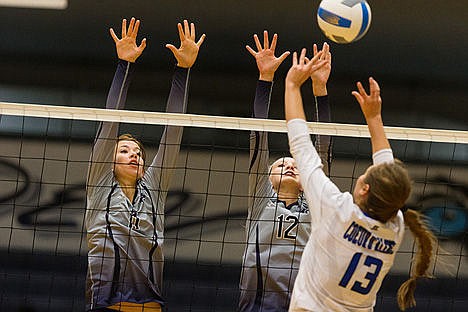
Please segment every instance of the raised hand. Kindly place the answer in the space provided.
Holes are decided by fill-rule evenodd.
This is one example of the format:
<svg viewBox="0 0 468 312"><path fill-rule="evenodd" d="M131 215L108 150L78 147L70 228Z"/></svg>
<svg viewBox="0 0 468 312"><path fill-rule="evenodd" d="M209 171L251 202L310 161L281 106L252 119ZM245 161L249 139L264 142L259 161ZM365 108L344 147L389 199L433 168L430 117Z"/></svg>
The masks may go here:
<svg viewBox="0 0 468 312"><path fill-rule="evenodd" d="M246 48L251 55L255 58L260 75L259 79L266 81L273 81L274 75L276 71L283 61L289 56L290 52L288 51L284 52L280 57L275 57L275 51L277 43L278 35L274 33L272 41L270 46L269 42L269 38L268 31L265 30L263 34L264 35L263 42L263 48L256 33L253 37L256 45L257 51L253 49L248 45L246 45Z"/></svg>
<svg viewBox="0 0 468 312"><path fill-rule="evenodd" d="M177 66L184 68L188 68L192 67L196 60L198 55L199 49L203 42L206 36L204 33L197 42L195 42L196 36L195 25L192 23L190 23L190 28L188 21L184 19L183 24L183 28L181 23L177 23L180 40L180 47L178 48L171 44L166 44L166 46L174 55L177 61Z"/></svg>
<svg viewBox="0 0 468 312"><path fill-rule="evenodd" d="M121 39L119 39L112 28L110 28L110 34L114 41L115 42L117 54L119 59L130 62L135 62L142 53L146 46L146 38L144 38L139 46L136 43L136 38L138 34L138 30L140 25L140 20L136 20L132 16L127 30L127 20L124 18L122 22Z"/></svg>
<svg viewBox="0 0 468 312"><path fill-rule="evenodd" d="M380 88L377 82L371 76L369 79L370 94L367 94L361 82L357 82L358 91L354 91L352 92L359 104L366 120L371 138L372 151L375 153L380 150L390 148L390 144L386 136L381 113L382 100L380 96Z"/></svg>
<svg viewBox="0 0 468 312"><path fill-rule="evenodd" d="M326 85L328 81L331 71L331 65L332 57L329 48L330 48L328 44L324 43L321 51L323 51L322 55L320 56L319 60L324 60L326 61L324 65L318 68L314 71L312 71L311 76L313 87L313 92L315 96L321 96L327 94L327 90ZM313 55L315 56L319 53L318 48L315 43L313 46Z"/></svg>
<svg viewBox="0 0 468 312"><path fill-rule="evenodd" d="M369 78L370 94L367 94L361 82L357 82L357 87L358 91L353 91L352 93L358 102L360 106L366 120L368 121L376 117L381 118L381 110L382 100L380 96L380 88L376 80L371 77Z"/></svg>
<svg viewBox="0 0 468 312"><path fill-rule="evenodd" d="M313 72L319 69L327 63L327 61L323 59L320 59L325 51L319 51L310 61L306 56L306 50L307 49L303 48L299 57L299 59L296 51L293 55L292 65L287 75L286 80L286 84L292 87L299 87L311 76Z"/></svg>

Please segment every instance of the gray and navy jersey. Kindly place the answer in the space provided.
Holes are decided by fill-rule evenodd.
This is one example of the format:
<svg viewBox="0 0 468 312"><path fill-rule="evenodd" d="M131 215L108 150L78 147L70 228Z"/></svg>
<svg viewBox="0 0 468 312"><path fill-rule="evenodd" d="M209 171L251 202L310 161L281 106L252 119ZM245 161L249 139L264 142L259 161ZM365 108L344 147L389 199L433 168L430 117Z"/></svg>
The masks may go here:
<svg viewBox="0 0 468 312"><path fill-rule="evenodd" d="M162 136L157 154L143 176L137 183L135 197L132 203L124 194L113 174L113 160L119 125L118 123L102 122L95 141L88 174L86 222L88 245L87 311L109 306L119 302L131 302L135 303L156 302L163 304L162 291L163 253L162 249L164 236L164 207L168 190L180 147L183 127L167 126ZM125 103L127 91L130 84L134 65L120 60L109 92L106 109L122 109ZM186 112L189 69L176 68L166 110L170 112Z"/></svg>
<svg viewBox="0 0 468 312"><path fill-rule="evenodd" d="M243 257L243 263L240 284L240 292L239 311L287 311L303 251L309 238L311 226L308 204L301 196L296 203L286 206L284 202L277 199L269 178L269 168L270 164L268 142L268 136L266 132L252 132L250 136L250 157L248 213L246 224L246 239L247 243ZM254 118L267 118L272 86L272 82L258 81L254 106ZM324 154L328 155L329 137L323 135L320 139L327 140L321 145L326 147ZM319 99L321 105L328 105L327 96ZM325 113L329 113L328 107Z"/></svg>

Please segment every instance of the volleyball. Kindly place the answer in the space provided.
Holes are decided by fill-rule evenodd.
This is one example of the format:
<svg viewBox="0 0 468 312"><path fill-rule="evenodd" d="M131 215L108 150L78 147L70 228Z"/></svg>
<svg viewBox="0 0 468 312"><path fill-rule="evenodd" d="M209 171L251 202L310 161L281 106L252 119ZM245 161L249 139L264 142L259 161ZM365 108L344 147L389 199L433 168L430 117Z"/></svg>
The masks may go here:
<svg viewBox="0 0 468 312"><path fill-rule="evenodd" d="M341 44L345 44L354 42L362 38L367 32L371 23L371 12L369 4L364 0L322 0L318 8L317 17L318 25L327 38L335 42Z"/></svg>

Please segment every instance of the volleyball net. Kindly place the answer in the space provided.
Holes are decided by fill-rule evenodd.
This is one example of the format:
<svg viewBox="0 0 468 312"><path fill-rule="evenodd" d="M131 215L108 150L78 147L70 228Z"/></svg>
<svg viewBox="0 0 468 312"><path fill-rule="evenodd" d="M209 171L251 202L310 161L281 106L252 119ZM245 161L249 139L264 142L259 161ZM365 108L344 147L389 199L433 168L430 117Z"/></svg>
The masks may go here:
<svg viewBox="0 0 468 312"><path fill-rule="evenodd" d="M235 311L239 292L238 286L245 243L245 223L247 215L249 152L249 135L252 130L269 132L271 162L282 156L289 155L285 121L276 120L99 109L12 103L2 102L0 106L0 167L0 224L1 282L0 309L25 307L29 305L39 307L37 311L83 311L87 247L85 224L87 171L94 137L101 121L120 122L120 133L132 133L142 140L147 149L147 163L156 153L163 128L167 125L184 126L183 138L165 208L165 259L164 292L168 300L167 311ZM468 225L468 131L392 127L385 127L395 155L406 163L414 182L414 190L408 205L423 212L441 243L432 269L439 282L432 282L423 294L416 292L418 307L432 307L437 304L454 306L461 295L456 292L467 285L468 271L467 233ZM356 180L371 162L371 149L367 125L310 122L309 127L311 135L328 135L333 137L333 154L330 177L342 191L351 191ZM376 309L382 310L396 308L396 285L409 275L416 250L411 235L407 234L403 245L398 253L389 279L380 291ZM438 290L447 296L438 299L433 296Z"/></svg>

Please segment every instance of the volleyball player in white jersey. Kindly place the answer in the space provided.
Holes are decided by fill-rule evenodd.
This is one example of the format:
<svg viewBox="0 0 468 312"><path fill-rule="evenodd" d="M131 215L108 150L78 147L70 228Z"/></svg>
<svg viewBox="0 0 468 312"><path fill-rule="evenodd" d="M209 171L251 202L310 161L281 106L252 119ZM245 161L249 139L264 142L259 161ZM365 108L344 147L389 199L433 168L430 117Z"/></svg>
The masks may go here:
<svg viewBox="0 0 468 312"><path fill-rule="evenodd" d="M398 302L401 309L415 305L414 292L417 277L427 276L435 238L422 221L416 211L403 209L411 190L411 182L407 171L399 160L395 160L384 130L381 114L381 102L379 85L373 78L369 78L370 94L366 93L361 83L357 83L358 91L352 92L359 103L370 132L373 155L373 164L358 178L352 195L346 192L342 193L323 172L320 158L311 142L305 118L300 87L308 79L312 65L306 57L306 52L304 48L299 56L293 53L293 64L287 75L285 89L285 111L288 128L290 150L298 165L301 181L307 201L315 204L310 208L312 231L305 249L291 299L290 311L372 311L376 300L376 295L385 276L392 266L394 258L403 238L405 224L409 226L419 246L411 278L402 285L398 292Z"/></svg>
<svg viewBox="0 0 468 312"><path fill-rule="evenodd" d="M158 152L150 166L144 171L145 155L142 144L131 135L118 135L119 123L103 122L96 136L88 175L86 223L88 240L88 272L87 311L160 311L163 304L162 291L163 255L162 251L164 224L164 206L173 170L179 151L183 128L171 126L166 127L161 139ZM136 39L140 22L132 18L127 29L126 19L122 23L122 39L118 38L112 29L110 31L116 45L117 54L119 59L116 72L109 92L106 105L106 109L120 109L124 108L127 93L133 74L135 63L147 44L145 39L137 46ZM173 53L177 61L166 111L184 113L186 110L190 69L196 60L204 35L195 43L195 26L184 21L183 26L179 23L178 28L181 45L179 49L171 45L166 45Z"/></svg>
<svg viewBox="0 0 468 312"><path fill-rule="evenodd" d="M282 157L272 164L269 173L269 164L268 133L255 131L250 134L250 156L248 214L246 225L246 237L247 243L243 257L243 263L240 284L239 311L287 311L294 282L299 266L301 256L310 232L309 208L302 196L302 190L299 180L299 173L292 157ZM274 35L270 46L268 34L265 30L262 46L256 34L254 37L257 51L247 46L247 50L255 57L260 76L257 85L253 114L255 118L268 118L268 113L274 75L277 69L290 52L285 52L279 57L274 56L278 36ZM331 69L331 54L328 54L327 60L320 61L318 57L312 60L321 62L311 73L316 104L323 121L329 121L329 112L326 85ZM327 162L330 141L330 137L320 136L323 158Z"/></svg>

